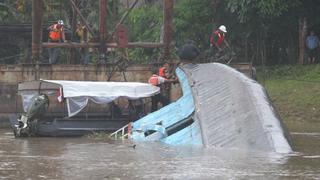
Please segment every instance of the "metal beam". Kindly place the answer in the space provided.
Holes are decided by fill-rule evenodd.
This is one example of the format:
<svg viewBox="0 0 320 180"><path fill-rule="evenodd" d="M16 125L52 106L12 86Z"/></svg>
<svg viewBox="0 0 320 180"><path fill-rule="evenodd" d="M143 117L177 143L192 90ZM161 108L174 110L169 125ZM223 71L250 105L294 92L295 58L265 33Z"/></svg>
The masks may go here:
<svg viewBox="0 0 320 180"><path fill-rule="evenodd" d="M100 47L100 43L75 43L71 42L63 43L50 43L44 42L43 44L42 42L42 47L47 48L59 47L74 48L86 48L91 47L96 48ZM127 48L162 48L166 45L162 43L144 42L129 42L127 46ZM116 43L105 43L106 48L107 47L114 48L122 48Z"/></svg>
<svg viewBox="0 0 320 180"><path fill-rule="evenodd" d="M73 38L75 35L75 34L77 27L77 14L75 10L76 9L73 9L72 14L71 29ZM67 61L70 62L70 64L76 64L76 49L71 49L70 52L70 59ZM79 0L75 0L75 2L74 0L75 4L79 4Z"/></svg>
<svg viewBox="0 0 320 180"><path fill-rule="evenodd" d="M137 4L138 0L135 0L135 1L129 8L121 18L119 22L118 24L117 22L117 25L115 29L117 29L117 26L118 26L123 23L123 22L132 10L135 6Z"/></svg>
<svg viewBox="0 0 320 180"><path fill-rule="evenodd" d="M170 57L170 47L172 39L172 31L173 27L172 27L173 9L173 4L174 4L173 0L164 0L164 6L163 12L164 10L164 18L163 16L164 23L163 21L164 27L164 34L163 41L165 45L164 50L164 59L169 59Z"/></svg>
<svg viewBox="0 0 320 180"><path fill-rule="evenodd" d="M111 34L111 37L112 39L114 35L118 28L124 21L129 14L135 6L137 4L138 0L135 0L135 1L123 15L120 20L116 25L115 28Z"/></svg>
<svg viewBox="0 0 320 180"><path fill-rule="evenodd" d="M299 21L299 58L298 63L302 65L305 61L304 56L305 58L305 40L307 33L307 20L304 16L304 18L300 18Z"/></svg>
<svg viewBox="0 0 320 180"><path fill-rule="evenodd" d="M79 16L81 20L84 24L88 30L90 34L94 37L95 36L93 31L90 26L87 22L86 20L81 13L81 12L77 6L76 5L74 1L72 0L70 0L70 2L76 12Z"/></svg>
<svg viewBox="0 0 320 180"><path fill-rule="evenodd" d="M106 44L106 36L105 38L106 32L106 25L107 7L107 1L105 0L99 0L99 32L100 48L99 46L100 57L103 59L105 59L106 51L105 42Z"/></svg>
<svg viewBox="0 0 320 180"><path fill-rule="evenodd" d="M43 10L43 0L33 0L32 3L32 59L33 63L38 62L39 62L40 58L41 45L42 39L42 28Z"/></svg>

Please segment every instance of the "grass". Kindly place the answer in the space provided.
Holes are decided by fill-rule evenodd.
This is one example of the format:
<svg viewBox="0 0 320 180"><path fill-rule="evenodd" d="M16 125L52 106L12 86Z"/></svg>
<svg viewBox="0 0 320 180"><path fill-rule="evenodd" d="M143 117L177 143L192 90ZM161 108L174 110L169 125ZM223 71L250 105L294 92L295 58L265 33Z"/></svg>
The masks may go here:
<svg viewBox="0 0 320 180"><path fill-rule="evenodd" d="M274 105L275 106L284 122L288 127L290 131L296 131L320 132L320 65L309 65L305 66L282 66L270 67L262 69L263 68L258 69L258 80L267 90L268 94L269 94Z"/></svg>

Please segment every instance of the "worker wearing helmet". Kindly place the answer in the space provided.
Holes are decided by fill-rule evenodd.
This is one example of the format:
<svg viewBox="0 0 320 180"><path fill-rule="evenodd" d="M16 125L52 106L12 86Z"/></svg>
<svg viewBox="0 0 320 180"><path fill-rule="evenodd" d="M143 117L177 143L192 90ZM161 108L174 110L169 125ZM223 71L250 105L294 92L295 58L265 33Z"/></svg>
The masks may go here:
<svg viewBox="0 0 320 180"><path fill-rule="evenodd" d="M166 83L170 83L177 82L177 80L173 79L168 79L163 77L157 74L159 73L158 69L154 68L152 68L152 71L153 75L149 78L148 83L153 85L156 86L160 87L160 93L154 96L152 96L152 104L151 111L153 112L157 110L158 109L158 105L159 101L162 105L162 108L170 103L170 99L168 95L164 95L163 93L163 89L164 90L162 85Z"/></svg>
<svg viewBox="0 0 320 180"><path fill-rule="evenodd" d="M224 44L228 47L229 47L229 45L225 39L225 34L226 36L227 31L226 27L223 25L221 25L217 30L213 31L210 37L210 47L216 47L219 51L219 52L223 50L223 45L224 47L223 43Z"/></svg>
<svg viewBox="0 0 320 180"><path fill-rule="evenodd" d="M49 34L48 41L49 42L57 43L64 42L65 42L64 21L63 23L63 20L58 20L57 22L48 27ZM57 48L49 48L49 63L52 64L56 63L59 53L59 49Z"/></svg>
<svg viewBox="0 0 320 180"><path fill-rule="evenodd" d="M50 42L63 42L65 41L64 24L63 20L59 20L58 22L53 24L48 28L49 32L49 38Z"/></svg>
<svg viewBox="0 0 320 180"><path fill-rule="evenodd" d="M58 20L58 24L63 26L64 24L63 20Z"/></svg>

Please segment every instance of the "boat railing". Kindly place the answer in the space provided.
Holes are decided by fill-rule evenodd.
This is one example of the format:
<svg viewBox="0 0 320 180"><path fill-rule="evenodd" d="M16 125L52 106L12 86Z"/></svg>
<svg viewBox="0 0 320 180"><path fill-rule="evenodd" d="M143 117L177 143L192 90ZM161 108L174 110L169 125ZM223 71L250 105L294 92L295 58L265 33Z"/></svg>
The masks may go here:
<svg viewBox="0 0 320 180"><path fill-rule="evenodd" d="M119 139L117 138L121 139L125 139L130 137L132 127L132 123L131 122L129 123L116 131L109 135L110 138Z"/></svg>

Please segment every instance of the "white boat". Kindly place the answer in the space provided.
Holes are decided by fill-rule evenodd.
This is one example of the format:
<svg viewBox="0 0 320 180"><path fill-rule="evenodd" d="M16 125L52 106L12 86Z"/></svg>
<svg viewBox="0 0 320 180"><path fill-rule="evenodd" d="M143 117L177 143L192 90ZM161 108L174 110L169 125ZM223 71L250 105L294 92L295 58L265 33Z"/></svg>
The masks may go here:
<svg viewBox="0 0 320 180"><path fill-rule="evenodd" d="M18 86L18 93L21 97L20 103L22 107L21 112L15 117L11 117L11 123L16 136L70 136L81 135L95 131L113 131L132 121L138 119L141 114L146 114L144 106L147 98L152 96L160 92L160 88L146 83L132 82L105 82L83 81L49 80L39 80L20 83ZM115 103L119 98L127 100L127 105L124 110L119 104Z"/></svg>

